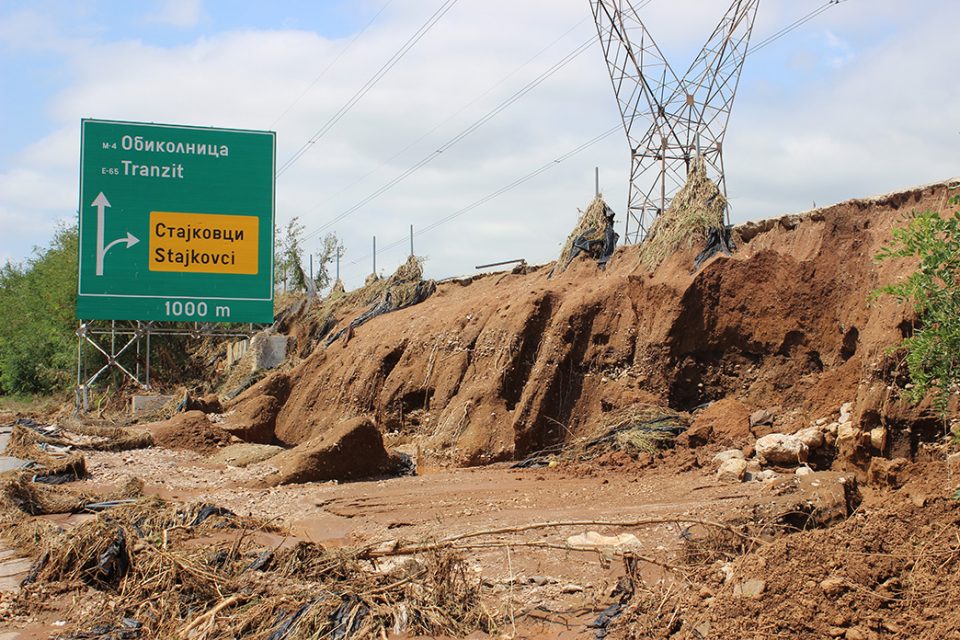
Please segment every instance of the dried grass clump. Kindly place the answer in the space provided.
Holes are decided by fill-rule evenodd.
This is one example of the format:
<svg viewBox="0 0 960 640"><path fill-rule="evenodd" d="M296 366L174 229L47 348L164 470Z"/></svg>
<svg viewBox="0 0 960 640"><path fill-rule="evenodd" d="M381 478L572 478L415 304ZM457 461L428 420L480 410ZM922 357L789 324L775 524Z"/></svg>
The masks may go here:
<svg viewBox="0 0 960 640"><path fill-rule="evenodd" d="M604 241L609 208L603 199L602 194L598 194L591 202L568 237L564 245L552 274L560 274L569 266L575 249L574 242L583 235L587 233L587 239L592 242Z"/></svg>
<svg viewBox="0 0 960 640"><path fill-rule="evenodd" d="M17 511L32 515L39 515L69 513L78 513L83 511L86 504L92 501L91 496L74 492L57 485L48 485L32 482L30 474L21 474L5 481L0 488L0 503L4 508L5 514L10 520Z"/></svg>
<svg viewBox="0 0 960 640"><path fill-rule="evenodd" d="M667 210L657 219L642 245L640 251L640 264L648 270L653 271L668 257L678 251L705 242L711 229L722 231L725 225L726 199L716 184L708 177L703 157L697 157L692 160L686 183L672 200Z"/></svg>
<svg viewBox="0 0 960 640"><path fill-rule="evenodd" d="M586 442L583 448L585 452L596 452L600 450L618 450L634 455L641 453L654 453L658 450L670 447L678 434L689 426L689 418L683 414L655 405L638 404L618 412L612 413L602 422L598 431L600 435Z"/></svg>

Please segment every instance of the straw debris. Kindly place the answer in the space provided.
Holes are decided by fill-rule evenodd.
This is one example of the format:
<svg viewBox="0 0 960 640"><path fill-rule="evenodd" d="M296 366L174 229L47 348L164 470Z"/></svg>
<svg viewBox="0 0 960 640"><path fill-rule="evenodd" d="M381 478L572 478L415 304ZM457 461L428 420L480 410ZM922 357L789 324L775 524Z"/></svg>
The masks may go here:
<svg viewBox="0 0 960 640"><path fill-rule="evenodd" d="M618 236L613 231L613 212L603 199L602 194L598 194L591 202L568 237L565 243L551 275L562 273L579 254L586 253L600 262L600 266L603 267L616 245Z"/></svg>
<svg viewBox="0 0 960 640"><path fill-rule="evenodd" d="M388 564L371 559L366 549L331 549L305 541L285 548L264 540L264 532L281 533L259 519L239 517L224 509L205 504L182 505L151 499L109 510L70 530L21 520L6 529L7 537L32 551L37 560L28 583L13 602L22 611L35 611L49 594L87 588L101 593L103 606L79 611L69 638L94 637L155 637L188 639L281 638L288 640L327 637L341 639L383 637L390 634L463 636L475 631L494 631L496 617L481 605L479 579L471 575L461 557L448 549L415 554Z"/></svg>
<svg viewBox="0 0 960 640"><path fill-rule="evenodd" d="M640 251L640 264L649 271L656 269L666 258L680 250L689 248L706 241L711 232L723 234L727 201L716 184L708 177L704 158L698 157L692 160L686 183L672 200L667 210L657 219L642 245Z"/></svg>

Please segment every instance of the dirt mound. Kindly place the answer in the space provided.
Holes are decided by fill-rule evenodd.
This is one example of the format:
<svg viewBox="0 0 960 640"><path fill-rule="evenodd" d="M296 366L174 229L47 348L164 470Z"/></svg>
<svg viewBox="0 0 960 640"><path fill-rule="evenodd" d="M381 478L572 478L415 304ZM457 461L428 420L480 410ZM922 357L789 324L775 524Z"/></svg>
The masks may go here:
<svg viewBox="0 0 960 640"><path fill-rule="evenodd" d="M755 410L732 395L715 402L706 408L696 413L689 429L685 432L684 437L686 443L694 446L711 442L726 446L741 446L751 438L750 425L750 416Z"/></svg>
<svg viewBox="0 0 960 640"><path fill-rule="evenodd" d="M869 201L853 201L804 214L744 225L734 230L735 254L711 258L696 273L690 270L700 246L679 250L651 274L638 265L639 247L620 249L603 272L587 261L573 261L567 270L551 279L547 268L530 273L500 273L440 284L435 294L418 305L375 318L351 332L349 340L316 349L289 374L289 398L280 398L272 437L284 445L295 445L321 434L346 418L369 415L388 433L418 442L426 458L442 464L474 465L524 456L587 436L600 417L646 402L686 413L714 401L715 428L736 440L742 406L777 409L775 428L787 434L807 425L811 417L834 415L843 402L867 402L867 388L892 388L863 423L884 421L906 381L896 376L889 349L911 331L911 311L889 299L870 300L870 295L881 283L893 281L911 267L906 261L874 262L873 257L911 209L944 210L949 189L943 183ZM890 431L910 430L918 417L910 412L890 417ZM924 441L928 436L912 431L910 437L888 437L889 442Z"/></svg>
<svg viewBox="0 0 960 640"><path fill-rule="evenodd" d="M200 453L209 453L230 443L232 437L227 431L212 423L202 411L187 411L177 414L169 420L146 425L147 429L151 434L156 445L169 449L188 450Z"/></svg>
<svg viewBox="0 0 960 640"><path fill-rule="evenodd" d="M370 418L360 417L341 422L332 429L274 457L271 463L279 468L279 473L266 479L268 483L274 485L333 480L352 480L393 473L400 467L400 460L390 456L384 446L382 436Z"/></svg>
<svg viewBox="0 0 960 640"><path fill-rule="evenodd" d="M637 597L624 617L616 623L611 638L704 638L751 637L761 630L764 638L948 638L960 633L960 503L943 497L922 501L904 491L878 495L871 505L834 527L789 535L765 545L725 566L722 561L698 571L691 583L670 586L647 584L644 597ZM945 478L944 464L925 472ZM661 594L660 609L651 608L653 592Z"/></svg>

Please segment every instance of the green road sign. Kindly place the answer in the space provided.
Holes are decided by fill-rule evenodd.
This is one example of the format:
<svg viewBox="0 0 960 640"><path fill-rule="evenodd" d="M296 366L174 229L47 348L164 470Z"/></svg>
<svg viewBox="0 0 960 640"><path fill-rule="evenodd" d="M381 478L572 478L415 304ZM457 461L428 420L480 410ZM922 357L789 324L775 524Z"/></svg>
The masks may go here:
<svg viewBox="0 0 960 640"><path fill-rule="evenodd" d="M81 122L81 163L79 223L79 270L77 318L86 319L273 323L273 262L275 190L275 133L268 132L91 120Z"/></svg>

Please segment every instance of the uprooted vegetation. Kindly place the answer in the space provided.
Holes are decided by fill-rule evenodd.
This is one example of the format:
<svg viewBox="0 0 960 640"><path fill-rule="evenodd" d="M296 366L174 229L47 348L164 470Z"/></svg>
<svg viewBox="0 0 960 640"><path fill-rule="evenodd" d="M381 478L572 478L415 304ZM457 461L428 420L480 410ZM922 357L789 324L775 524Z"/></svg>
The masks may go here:
<svg viewBox="0 0 960 640"><path fill-rule="evenodd" d="M36 560L14 605L19 608L37 607L46 597L75 590L85 594L85 604L70 622L75 631L63 638L151 637L224 638L354 638L381 637L384 632L461 636L473 630L492 630L494 618L480 603L478 585L457 555L441 549L409 558L390 567L373 559L367 549L330 549L307 542L284 544L275 527L207 504L173 505L155 499L118 507L67 532L49 523L6 523L6 534L33 550Z"/></svg>

